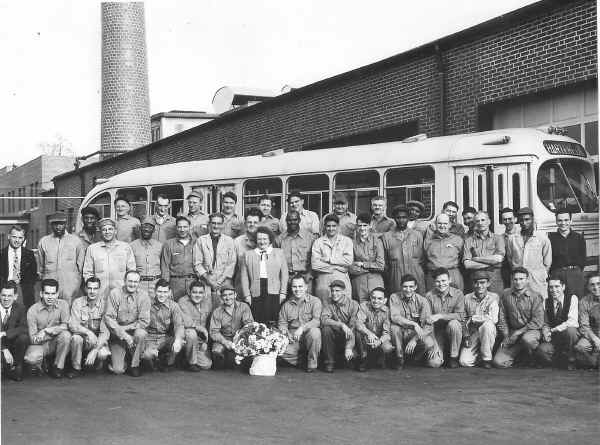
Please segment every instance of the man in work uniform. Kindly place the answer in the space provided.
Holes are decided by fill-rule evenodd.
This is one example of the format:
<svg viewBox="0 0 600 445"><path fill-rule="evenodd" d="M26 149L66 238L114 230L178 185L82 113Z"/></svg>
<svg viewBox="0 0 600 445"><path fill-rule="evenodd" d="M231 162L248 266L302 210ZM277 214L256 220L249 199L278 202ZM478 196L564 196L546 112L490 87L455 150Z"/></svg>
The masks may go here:
<svg viewBox="0 0 600 445"><path fill-rule="evenodd" d="M203 196L201 192L194 190L188 194L186 199L188 204L188 211L187 215L179 215L182 216L186 216L190 222L191 227L190 230L191 235L196 239L202 235L208 233L208 215L202 210Z"/></svg>
<svg viewBox="0 0 600 445"><path fill-rule="evenodd" d="M222 233L234 239L241 235L244 229L243 222L235 212L235 207L237 203L237 196L234 192L230 191L223 194L221 202L221 212L223 216L223 226Z"/></svg>
<svg viewBox="0 0 600 445"><path fill-rule="evenodd" d="M356 328L356 340L359 359L358 370L362 372L366 370L369 363L375 361L379 367L384 367L386 361L391 362L390 357L394 349L391 340L391 331L389 310L386 304L385 289L380 286L371 290L369 300L361 303L361 310L358 314Z"/></svg>
<svg viewBox="0 0 600 445"><path fill-rule="evenodd" d="M425 205L421 202L417 200L410 200L406 202L406 206L408 210L408 216L409 220L407 226L409 228L417 231L424 234L429 224L428 220L421 218L425 212Z"/></svg>
<svg viewBox="0 0 600 445"><path fill-rule="evenodd" d="M41 238L38 245L39 272L42 279L52 278L58 280L60 292L60 297L69 303L80 295L82 269L85 257L85 248L79 237L65 232L67 221L67 217L63 212L52 214L48 219L52 229L52 233Z"/></svg>
<svg viewBox="0 0 600 445"><path fill-rule="evenodd" d="M385 197L381 196L376 196L371 199L371 209L372 215L371 224L371 228L374 233L378 235L394 230L395 226L394 220L386 216L386 202Z"/></svg>
<svg viewBox="0 0 600 445"><path fill-rule="evenodd" d="M329 215L333 214L337 216L339 220L339 233L352 239L354 238L356 229L356 215L348 210L348 199L345 193L339 192L334 194L333 199L334 211L328 214ZM321 233L325 233L325 226L324 222L326 214L321 221Z"/></svg>
<svg viewBox="0 0 600 445"><path fill-rule="evenodd" d="M320 224L318 215L312 211L304 208L304 199L300 193L300 192L295 191L288 193L287 198L289 211L296 211L300 216L300 230L302 230L312 234L312 236L316 238L320 235ZM287 232L287 216L288 212L284 212L280 219L280 232L283 233Z"/></svg>
<svg viewBox="0 0 600 445"><path fill-rule="evenodd" d="M587 295L580 300L578 309L579 321L579 332L581 337L575 346L577 356L577 360L582 366L597 368L600 364L600 275L596 273L589 276L587 284Z"/></svg>
<svg viewBox="0 0 600 445"><path fill-rule="evenodd" d="M273 200L267 195L262 195L259 199L258 208L261 214L259 226L264 226L270 229L276 238L280 235L280 230L279 219L276 218L271 214L273 205Z"/></svg>
<svg viewBox="0 0 600 445"><path fill-rule="evenodd" d="M193 257L194 247L194 240L189 232L190 228L189 220L186 217L178 216L176 222L177 236L164 242L161 255L161 262L162 278L170 283L170 289L175 302L187 293L190 284L196 280L196 274L194 270L194 261Z"/></svg>
<svg viewBox="0 0 600 445"><path fill-rule="evenodd" d="M459 268L463 251L464 243L463 238L457 235L450 233L450 222L449 217L443 213L437 216L435 223L436 228L434 232L424 240L424 250L427 261L426 262L427 275L426 276L426 287L428 291L434 288L434 281L433 272L440 268L447 269L452 286L462 291L464 287L463 277Z"/></svg>
<svg viewBox="0 0 600 445"><path fill-rule="evenodd" d="M163 244L169 239L176 238L176 221L174 217L169 214L171 208L171 204L169 199L162 195L158 195L156 199L155 208L155 213L151 216L154 220L155 224L155 230L152 237Z"/></svg>
<svg viewBox="0 0 600 445"><path fill-rule="evenodd" d="M188 370L194 372L211 368L212 362L208 348L209 334L207 328L208 318L211 312L212 305L211 296L206 294L205 285L199 281L195 281L190 285L189 294L179 299L178 303L181 309L185 331L185 356L187 360Z"/></svg>
<svg viewBox="0 0 600 445"><path fill-rule="evenodd" d="M140 290L145 292L152 300L156 283L161 277L161 258L162 244L152 237L155 227L155 222L152 217L146 216L142 221L140 229L140 238L136 239L130 244L135 260L137 270L140 274Z"/></svg>
<svg viewBox="0 0 600 445"><path fill-rule="evenodd" d="M281 234L278 239L278 244L283 252L287 262L289 275L292 276L299 274L305 277L308 292L312 294L313 284L313 280L310 263L312 252L312 246L314 239L312 233L300 228L301 217L299 212L292 210L286 215L286 231Z"/></svg>
<svg viewBox="0 0 600 445"><path fill-rule="evenodd" d="M131 215L130 214L131 206L129 201L127 198L119 196L114 201L116 217L116 233L115 237L117 240L129 243L138 238L139 236L140 223L139 219Z"/></svg>
<svg viewBox="0 0 600 445"><path fill-rule="evenodd" d="M81 209L82 225L82 230L78 234L79 237L84 245L86 249L92 244L101 241L99 230L98 232L97 224L100 218L98 210L95 207L88 206Z"/></svg>
<svg viewBox="0 0 600 445"><path fill-rule="evenodd" d="M457 217L459 208L458 204L452 201L448 201L443 204L442 213L447 215L449 219L450 223L449 229L449 233L456 235L464 239L465 233L465 229L463 225L457 222ZM436 229L436 221L430 223L425 233L425 239L433 235Z"/></svg>

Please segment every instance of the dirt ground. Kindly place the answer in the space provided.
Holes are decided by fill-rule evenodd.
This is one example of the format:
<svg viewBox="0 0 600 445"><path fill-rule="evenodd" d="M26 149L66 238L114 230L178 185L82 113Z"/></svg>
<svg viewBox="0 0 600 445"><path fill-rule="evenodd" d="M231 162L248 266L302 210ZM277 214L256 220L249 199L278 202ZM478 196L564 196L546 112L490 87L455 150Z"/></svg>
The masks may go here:
<svg viewBox="0 0 600 445"><path fill-rule="evenodd" d="M525 369L498 370L409 368L403 371L373 370L363 374L348 370L338 370L333 375L320 372L309 374L296 369L282 368L275 377L251 377L238 371L190 373L182 371L148 374L136 379L127 376L89 375L80 379L56 381L46 377L30 378L21 383L2 381L2 444L10 445L39 443L50 444L263 444L339 443L344 444L473 444L518 443L544 444L565 443L588 444L597 443L600 431L599 372Z"/></svg>

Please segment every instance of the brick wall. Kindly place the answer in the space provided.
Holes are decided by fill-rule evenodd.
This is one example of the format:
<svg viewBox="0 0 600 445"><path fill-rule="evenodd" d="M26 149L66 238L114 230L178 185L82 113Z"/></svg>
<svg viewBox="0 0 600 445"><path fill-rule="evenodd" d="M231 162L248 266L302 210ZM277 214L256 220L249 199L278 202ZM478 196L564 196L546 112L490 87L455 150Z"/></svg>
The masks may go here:
<svg viewBox="0 0 600 445"><path fill-rule="evenodd" d="M397 56L314 84L248 108L230 113L203 125L110 160L82 170L86 193L91 189L94 177L101 178L134 168L192 160L228 157L261 153L272 149L298 150L328 140L418 120L419 131L431 136L476 131L478 127L478 110L481 105L579 83L596 78L597 63L596 48L596 3L592 1L576 1L570 2L548 1L525 8L509 17L504 17ZM73 174L56 180L57 194L81 193L80 179ZM446 90L442 110L441 89L442 81Z"/></svg>

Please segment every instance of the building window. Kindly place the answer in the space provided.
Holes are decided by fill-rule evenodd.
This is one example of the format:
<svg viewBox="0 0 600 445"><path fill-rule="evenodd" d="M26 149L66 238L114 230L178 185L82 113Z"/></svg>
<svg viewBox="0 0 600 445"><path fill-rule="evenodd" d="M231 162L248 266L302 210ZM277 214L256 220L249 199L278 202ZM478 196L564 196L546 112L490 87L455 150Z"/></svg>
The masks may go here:
<svg viewBox="0 0 600 445"><path fill-rule="evenodd" d="M388 170L386 174L386 189L388 215L396 205L405 204L410 200L417 200L423 203L425 207L425 211L421 217L425 219L431 218L434 213L434 186L435 174L432 167L415 167L411 168L397 168Z"/></svg>
<svg viewBox="0 0 600 445"><path fill-rule="evenodd" d="M161 195L169 199L171 204L171 215L174 216L178 215L179 213L183 211L183 187L180 185L169 185L165 186L161 186L153 187L151 193L151 210L154 214L154 209L157 197Z"/></svg>
<svg viewBox="0 0 600 445"><path fill-rule="evenodd" d="M161 138L161 135L160 126L156 126L151 129L151 137L153 143Z"/></svg>
<svg viewBox="0 0 600 445"><path fill-rule="evenodd" d="M329 212L329 177L324 174L319 174L315 175L309 175L295 176L288 178L287 185L287 193L294 191L302 193L304 200L304 208L315 212L321 217Z"/></svg>
<svg viewBox="0 0 600 445"><path fill-rule="evenodd" d="M147 215L148 202L147 201L147 192L146 188L141 187L139 188L123 189L117 190L116 196L126 198L130 202L131 208L130 214L141 220L145 216Z"/></svg>
<svg viewBox="0 0 600 445"><path fill-rule="evenodd" d="M337 174L334 179L334 191L344 193L348 199L348 210L357 214L370 211L370 202L371 198L379 194L380 177L378 172L374 170L369 171L347 172Z"/></svg>
<svg viewBox="0 0 600 445"><path fill-rule="evenodd" d="M111 199L109 193L102 193L90 201L89 206L97 209L99 213L100 218L110 218L111 214Z"/></svg>
<svg viewBox="0 0 600 445"><path fill-rule="evenodd" d="M259 199L262 195L268 195L273 203L271 212L272 216L278 218L281 216L283 184L280 178L264 178L258 179L247 180L244 184L243 192L244 196L244 216L250 208L258 207Z"/></svg>

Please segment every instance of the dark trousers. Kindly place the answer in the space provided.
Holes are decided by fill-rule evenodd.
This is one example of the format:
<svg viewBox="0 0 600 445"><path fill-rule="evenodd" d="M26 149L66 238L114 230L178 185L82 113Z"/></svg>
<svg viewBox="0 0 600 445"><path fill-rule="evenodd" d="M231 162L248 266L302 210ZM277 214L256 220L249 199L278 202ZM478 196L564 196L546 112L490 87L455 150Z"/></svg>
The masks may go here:
<svg viewBox="0 0 600 445"><path fill-rule="evenodd" d="M13 366L23 366L25 353L27 348L30 343L29 336L26 334L19 334L16 338L9 340L2 338L2 349L7 348L11 353L14 359ZM4 358L2 354L2 366L5 366Z"/></svg>
<svg viewBox="0 0 600 445"><path fill-rule="evenodd" d="M535 355L539 362L547 366L552 365L554 359L556 359L558 354L563 353L567 358L569 362L575 362L575 345L579 338L578 333L576 328L570 327L563 331L552 333L551 340L550 342L544 342L539 345L535 352Z"/></svg>
<svg viewBox="0 0 600 445"><path fill-rule="evenodd" d="M341 328L328 325L321 326L322 349L325 365L334 365L336 361L336 356L342 355L345 348L354 349L355 341L354 335L352 335L351 339L346 339L344 332Z"/></svg>
<svg viewBox="0 0 600 445"><path fill-rule="evenodd" d="M277 324L279 311L280 307L278 294L268 294L268 279L264 278L260 278L260 288L261 292L259 297L253 297L251 301L251 308L254 319L258 322L268 324Z"/></svg>

